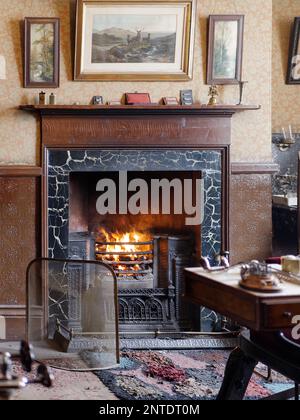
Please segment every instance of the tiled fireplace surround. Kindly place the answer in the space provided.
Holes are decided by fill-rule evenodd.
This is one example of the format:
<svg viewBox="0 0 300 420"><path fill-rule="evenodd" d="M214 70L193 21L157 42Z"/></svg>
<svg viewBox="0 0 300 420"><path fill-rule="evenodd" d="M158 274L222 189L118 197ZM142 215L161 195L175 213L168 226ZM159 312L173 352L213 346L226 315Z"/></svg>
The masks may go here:
<svg viewBox="0 0 300 420"><path fill-rule="evenodd" d="M201 249L198 253L212 258L221 251L228 249L228 209L229 153L232 112L214 112L210 115L198 109L166 112L162 116L158 110L150 110L134 109L130 112L119 110L118 116L113 112L103 115L103 111L75 109L65 112L48 110L41 111L42 117L42 132L44 164L44 227L43 231L44 255L54 258L66 258L71 257L69 224L70 220L70 174L88 172L100 173L124 171L145 172L173 172L175 177L177 171L194 171L201 172L204 179L205 194L204 221L201 227ZM166 305L168 290L156 289L145 298L145 292L132 298L160 300L163 308ZM178 285L178 278L175 287L181 297L183 284ZM160 321L152 323L152 329L159 329ZM214 314L209 320L208 325L216 319ZM171 312L167 310L163 317L167 318ZM171 327L171 322L166 324L167 329Z"/></svg>
<svg viewBox="0 0 300 420"><path fill-rule="evenodd" d="M170 149L164 150L108 150L48 150L47 156L48 198L48 252L50 258L66 258L70 257L69 242L69 226L70 174L74 173L95 172L100 173L120 171L148 172L171 171L176 176L177 171L192 171L201 172L204 179L205 195L205 217L201 228L202 246L202 255L208 256L212 258L221 251L222 228L221 221L222 191L222 158L220 150Z"/></svg>

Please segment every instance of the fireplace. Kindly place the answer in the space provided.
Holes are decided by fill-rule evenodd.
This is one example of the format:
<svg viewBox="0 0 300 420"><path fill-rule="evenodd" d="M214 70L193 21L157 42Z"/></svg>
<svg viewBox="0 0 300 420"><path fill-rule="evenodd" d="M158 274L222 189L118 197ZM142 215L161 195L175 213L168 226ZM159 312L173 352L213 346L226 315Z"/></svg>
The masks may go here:
<svg viewBox="0 0 300 420"><path fill-rule="evenodd" d="M87 259L97 259L99 245L110 246L101 242L115 242L108 239L98 238L99 227L103 227L109 235L119 234L146 233L150 252L146 266L142 266L146 279L125 278L119 272L120 313L121 327L128 331L182 330L195 323L198 331L197 319L199 311L194 315L185 310L182 295L184 289L183 268L191 264L196 264L200 255L214 259L214 255L229 249L229 154L231 138L231 117L238 111L244 111L243 107L124 107L57 106L53 107L20 107L27 111L40 113L41 119L41 133L44 178L42 216L43 257L66 259L72 257ZM188 226L184 221L184 217L173 213L168 218L165 214L133 215L128 218L94 215L95 182L103 177L116 177L125 172L131 177L138 176L148 182L153 176L167 178L169 173L180 179L202 179L204 195L203 221L200 226ZM215 313L202 309L200 328L207 330L214 328L219 320ZM140 283L129 284L137 279Z"/></svg>
<svg viewBox="0 0 300 420"><path fill-rule="evenodd" d="M175 149L155 151L157 150L66 150L48 150L48 176L49 252L51 257L62 258L97 259L105 262L112 266L118 278L120 323L122 332L176 331L199 329L199 312L186 305L182 298L184 288L183 271L186 266L194 266L202 255L213 257L221 251L222 233L222 154L219 150ZM125 214L121 211L114 214L98 214L97 209L97 185L104 180L111 180L115 182L118 197L120 173L124 179L125 171L128 184L138 178L150 188L153 180L172 182L175 177L178 186L191 185L193 204L201 181L203 196L202 202L204 214L202 224L186 224L189 215L184 212L178 213L178 201L174 200L176 192L174 188L170 191L171 204L166 215L162 210L161 202L157 212L151 213L152 204L150 196L148 211L143 214ZM186 195L183 187L182 201ZM128 201L134 193L129 193Z"/></svg>

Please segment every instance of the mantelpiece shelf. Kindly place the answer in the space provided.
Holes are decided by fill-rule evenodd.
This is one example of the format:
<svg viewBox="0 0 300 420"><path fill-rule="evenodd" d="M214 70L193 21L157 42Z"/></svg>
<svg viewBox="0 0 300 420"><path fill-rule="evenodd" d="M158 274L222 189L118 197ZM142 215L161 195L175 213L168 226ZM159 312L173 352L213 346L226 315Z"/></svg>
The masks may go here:
<svg viewBox="0 0 300 420"><path fill-rule="evenodd" d="M89 105L22 105L18 108L24 111L37 113L41 115L105 115L109 116L126 115L136 116L143 115L188 115L231 116L238 112L247 111L253 111L261 109L261 105L224 105L210 106L204 105L182 106L168 106L160 105L138 106L128 106L124 105L120 106L113 106L103 105L99 106Z"/></svg>

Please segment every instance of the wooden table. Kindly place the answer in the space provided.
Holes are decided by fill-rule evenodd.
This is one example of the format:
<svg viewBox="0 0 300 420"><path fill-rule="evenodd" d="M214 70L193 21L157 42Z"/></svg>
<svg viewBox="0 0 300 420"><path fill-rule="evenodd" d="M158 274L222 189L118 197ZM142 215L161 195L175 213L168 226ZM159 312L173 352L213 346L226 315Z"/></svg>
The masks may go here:
<svg viewBox="0 0 300 420"><path fill-rule="evenodd" d="M185 270L185 297L194 303L209 308L229 317L241 325L257 332L268 331L275 331L292 328L292 320L295 315L300 315L300 285L296 285L291 283L285 283L282 292L269 294L252 292L239 287L240 275L240 268L236 267L226 272L209 273L200 268L190 268Z"/></svg>
<svg viewBox="0 0 300 420"><path fill-rule="evenodd" d="M218 399L223 400L239 400L243 398L256 365L259 361L290 378L296 383L300 383L300 347L288 341L282 331L291 331L294 326L292 322L294 316L300 315L300 285L285 282L282 292L268 294L249 291L239 286L240 276L240 267L236 267L224 272L217 272L211 273L199 268L189 268L185 270L185 298L195 304L209 308L236 321L242 326L247 328L251 331L240 336L240 345L231 355L227 365L224 381ZM296 395L299 396L299 390L296 386ZM291 395L286 393L286 397Z"/></svg>

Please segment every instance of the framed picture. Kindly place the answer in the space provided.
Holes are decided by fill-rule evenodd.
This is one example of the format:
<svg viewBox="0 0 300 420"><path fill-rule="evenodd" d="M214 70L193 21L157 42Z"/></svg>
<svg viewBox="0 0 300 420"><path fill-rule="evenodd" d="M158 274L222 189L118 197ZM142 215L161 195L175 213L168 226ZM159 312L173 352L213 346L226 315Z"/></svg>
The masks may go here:
<svg viewBox="0 0 300 420"><path fill-rule="evenodd" d="M60 49L60 22L59 18L25 18L25 27L24 70L24 84L25 88L55 88L59 86Z"/></svg>
<svg viewBox="0 0 300 420"><path fill-rule="evenodd" d="M177 98L175 97L164 97L163 100L163 104L169 106L175 106L179 105L179 102Z"/></svg>
<svg viewBox="0 0 300 420"><path fill-rule="evenodd" d="M185 106L189 105L193 105L193 91L191 90L181 90L180 93L180 99L181 105L185 105Z"/></svg>
<svg viewBox="0 0 300 420"><path fill-rule="evenodd" d="M291 35L289 55L288 62L288 70L286 84L300 84L300 17L296 17L293 26Z"/></svg>
<svg viewBox="0 0 300 420"><path fill-rule="evenodd" d="M75 81L99 81L104 80L117 81L173 81L188 80L192 78L196 0L132 0L128 1L120 0L101 1L97 0L77 0L77 18L75 68Z"/></svg>
<svg viewBox="0 0 300 420"><path fill-rule="evenodd" d="M95 105L103 105L104 101L103 103L103 97L101 96L93 96L92 100L92 104Z"/></svg>
<svg viewBox="0 0 300 420"><path fill-rule="evenodd" d="M236 84L241 81L242 71L243 40L244 32L244 15L214 15L209 18L208 50L207 71L207 84L213 85Z"/></svg>

